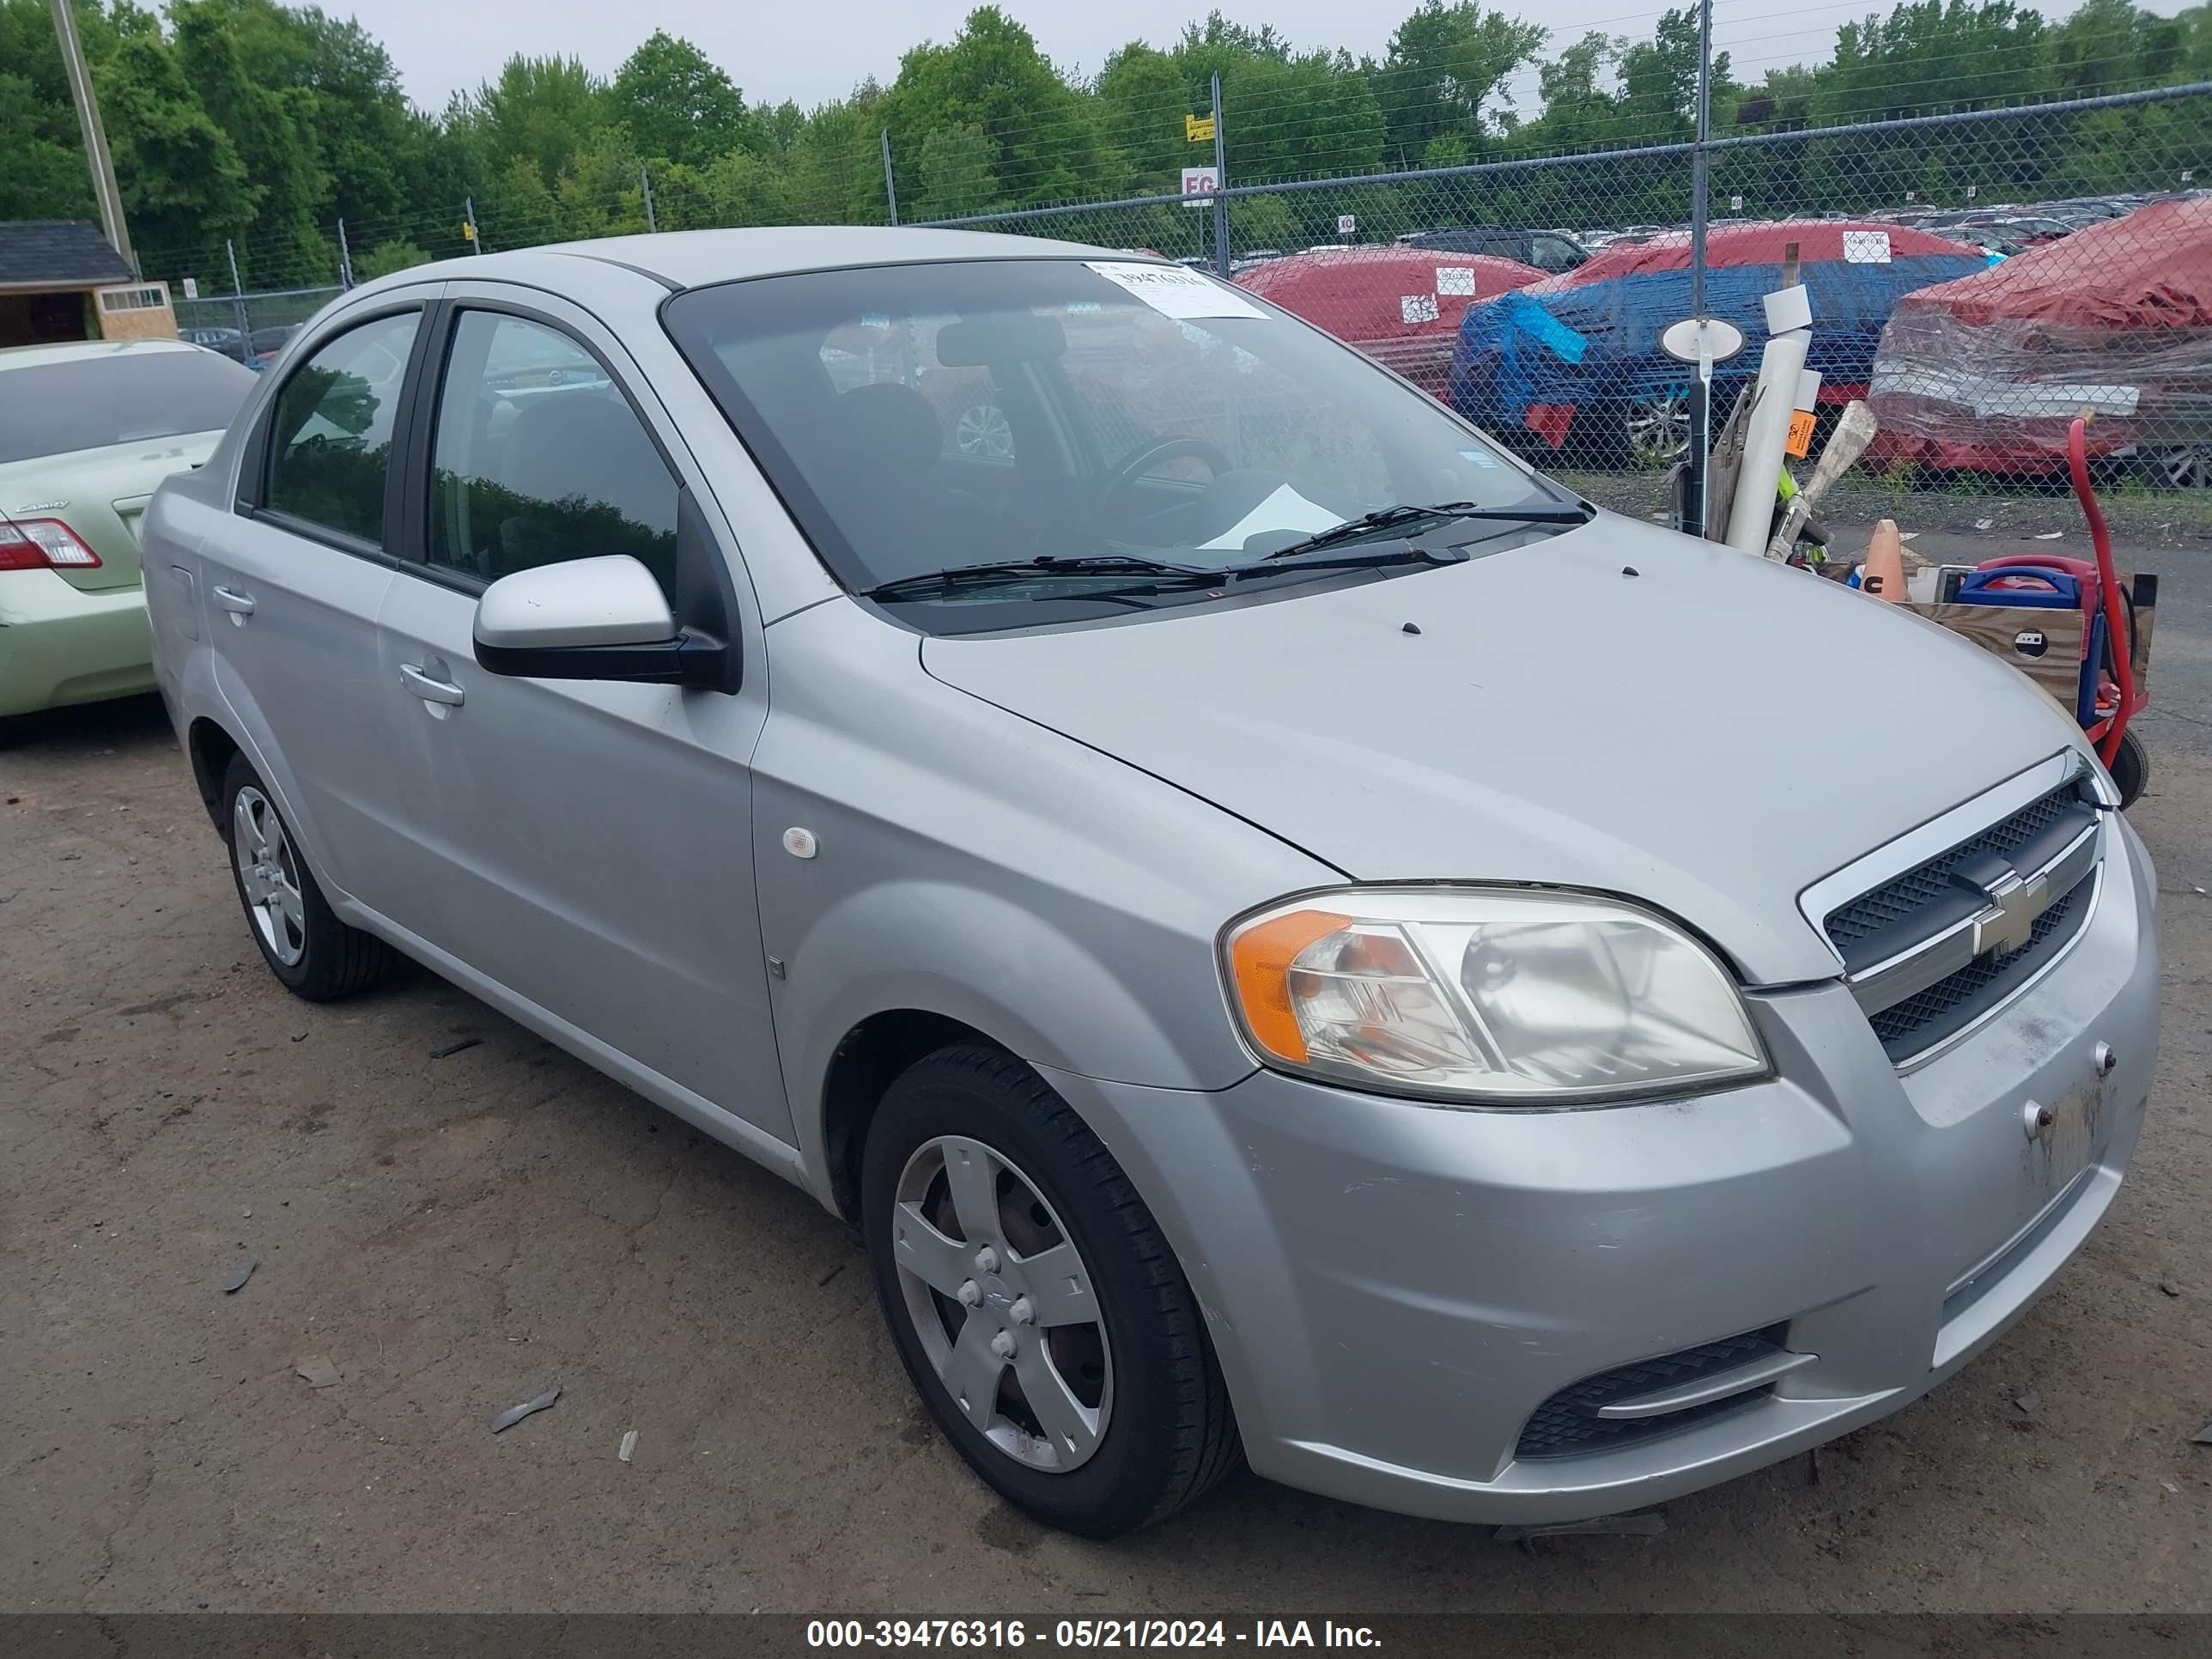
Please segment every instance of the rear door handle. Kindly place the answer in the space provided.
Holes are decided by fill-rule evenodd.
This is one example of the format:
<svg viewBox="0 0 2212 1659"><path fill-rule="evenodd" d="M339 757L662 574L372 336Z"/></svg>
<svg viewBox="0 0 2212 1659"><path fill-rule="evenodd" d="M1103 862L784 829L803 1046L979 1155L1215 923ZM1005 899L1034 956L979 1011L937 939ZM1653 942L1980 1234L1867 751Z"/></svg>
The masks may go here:
<svg viewBox="0 0 2212 1659"><path fill-rule="evenodd" d="M456 707L465 702L465 689L457 684L434 678L415 665L402 664L399 670L401 678L412 694L428 702Z"/></svg>
<svg viewBox="0 0 2212 1659"><path fill-rule="evenodd" d="M218 607L240 618L252 616L256 610L255 600L249 595L217 584L210 591Z"/></svg>

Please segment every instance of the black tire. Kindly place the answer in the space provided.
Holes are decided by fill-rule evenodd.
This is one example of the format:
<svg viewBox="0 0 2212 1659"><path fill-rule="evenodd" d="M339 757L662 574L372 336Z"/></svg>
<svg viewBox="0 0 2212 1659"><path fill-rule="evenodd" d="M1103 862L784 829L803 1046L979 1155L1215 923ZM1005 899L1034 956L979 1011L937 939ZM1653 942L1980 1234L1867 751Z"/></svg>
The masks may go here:
<svg viewBox="0 0 2212 1659"><path fill-rule="evenodd" d="M219 825L228 852L234 880L251 934L274 975L291 992L307 1000L320 1002L350 996L372 986L387 971L396 957L388 945L341 921L330 908L289 824L284 823L262 781L242 754L232 757L221 787ZM257 907L248 892L236 828L240 795L249 789L261 797L282 829L301 902L301 952L296 961L287 962L270 944L257 918Z"/></svg>
<svg viewBox="0 0 2212 1659"><path fill-rule="evenodd" d="M1012 1504L1052 1526L1084 1535L1109 1538L1164 1517L1201 1496L1242 1459L1228 1393L1192 1291L1154 1219L1118 1164L1081 1118L1029 1067L1001 1050L979 1043L954 1045L922 1059L893 1082L868 1129L860 1181L864 1228L879 1298L909 1375L939 1428L981 1477ZM900 1180L916 1149L943 1135L972 1138L1018 1164L1054 1212L1089 1273L1112 1357L1113 1409L1088 1460L1062 1473L1033 1468L998 1447L961 1413L922 1346L894 1256L891 1233Z"/></svg>
<svg viewBox="0 0 2212 1659"><path fill-rule="evenodd" d="M2124 810L2135 803L2147 785L2151 769L2148 751L2131 726L2123 733L2120 744L2110 770Z"/></svg>

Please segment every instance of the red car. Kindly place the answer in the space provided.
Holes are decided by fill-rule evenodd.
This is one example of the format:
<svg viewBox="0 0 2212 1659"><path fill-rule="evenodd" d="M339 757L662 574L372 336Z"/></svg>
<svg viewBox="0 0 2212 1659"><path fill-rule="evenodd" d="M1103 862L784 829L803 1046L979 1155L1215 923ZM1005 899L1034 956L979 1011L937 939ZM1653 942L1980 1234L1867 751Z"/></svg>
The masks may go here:
<svg viewBox="0 0 2212 1659"><path fill-rule="evenodd" d="M2087 410L2090 453L2105 458L2131 451L2168 487L2212 487L2212 198L2163 201L2017 255L1981 273L1918 290L1899 300L1881 334L1869 400L1882 427L1868 454L1872 462L1905 460L1932 468L2032 475L2063 473L2068 423Z"/></svg>
<svg viewBox="0 0 2212 1659"><path fill-rule="evenodd" d="M1309 321L1370 356L1443 402L1447 393L1452 352L1462 316L1470 304L1544 279L1545 271L1516 261L1486 255L1402 246L1355 246L1320 250L1266 262L1237 276L1236 283Z"/></svg>

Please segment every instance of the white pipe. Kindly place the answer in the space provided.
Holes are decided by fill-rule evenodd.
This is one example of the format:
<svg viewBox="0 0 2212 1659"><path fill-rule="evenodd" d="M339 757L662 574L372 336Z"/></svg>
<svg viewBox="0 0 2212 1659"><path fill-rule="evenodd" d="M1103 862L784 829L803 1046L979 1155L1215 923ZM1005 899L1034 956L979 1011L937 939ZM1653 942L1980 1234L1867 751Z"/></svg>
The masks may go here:
<svg viewBox="0 0 2212 1659"><path fill-rule="evenodd" d="M1788 430L1796 411L1798 386L1811 337L1808 330L1798 329L1770 338L1764 349L1758 383L1761 392L1747 431L1743 459L1736 478L1726 542L1745 554L1763 557L1768 544Z"/></svg>

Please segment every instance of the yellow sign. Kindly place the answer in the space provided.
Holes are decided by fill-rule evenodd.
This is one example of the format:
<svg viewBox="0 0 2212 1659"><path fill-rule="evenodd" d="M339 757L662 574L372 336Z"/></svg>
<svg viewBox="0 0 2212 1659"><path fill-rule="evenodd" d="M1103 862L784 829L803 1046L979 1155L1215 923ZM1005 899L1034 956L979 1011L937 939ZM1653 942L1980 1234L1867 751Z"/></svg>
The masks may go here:
<svg viewBox="0 0 2212 1659"><path fill-rule="evenodd" d="M1186 136L1188 143L1212 142L1216 133L1216 125L1213 116L1200 117L1186 114Z"/></svg>
<svg viewBox="0 0 2212 1659"><path fill-rule="evenodd" d="M1814 411L1800 410L1794 413L1785 441L1785 454L1802 459L1808 456L1814 430L1815 418Z"/></svg>
<svg viewBox="0 0 2212 1659"><path fill-rule="evenodd" d="M465 221L460 227L460 234L464 240L473 241L477 235L476 228L473 223Z"/></svg>

